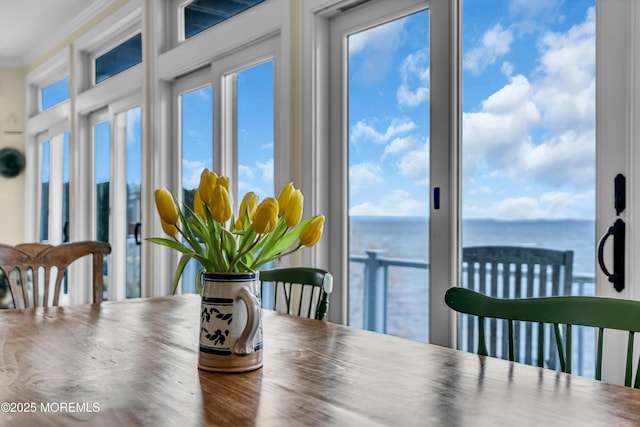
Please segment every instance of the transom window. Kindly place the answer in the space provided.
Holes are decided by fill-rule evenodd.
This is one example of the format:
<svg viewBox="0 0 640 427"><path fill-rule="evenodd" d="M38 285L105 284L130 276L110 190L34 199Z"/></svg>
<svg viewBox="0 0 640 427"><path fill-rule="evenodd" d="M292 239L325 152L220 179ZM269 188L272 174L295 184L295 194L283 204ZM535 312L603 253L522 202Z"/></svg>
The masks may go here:
<svg viewBox="0 0 640 427"><path fill-rule="evenodd" d="M51 84L40 89L40 108L42 112L68 99L69 97L69 80L66 76Z"/></svg>
<svg viewBox="0 0 640 427"><path fill-rule="evenodd" d="M182 37L185 40L244 11L253 6L265 0L193 0L185 5L181 10L183 29Z"/></svg>
<svg viewBox="0 0 640 427"><path fill-rule="evenodd" d="M96 57L95 62L95 83L97 84L142 62L142 35L139 33L132 37L100 56Z"/></svg>

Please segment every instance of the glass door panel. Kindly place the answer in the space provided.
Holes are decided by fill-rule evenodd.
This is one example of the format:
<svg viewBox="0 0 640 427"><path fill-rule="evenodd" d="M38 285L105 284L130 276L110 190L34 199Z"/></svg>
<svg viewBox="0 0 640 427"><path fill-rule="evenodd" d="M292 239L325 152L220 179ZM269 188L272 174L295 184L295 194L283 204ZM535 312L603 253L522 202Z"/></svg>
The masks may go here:
<svg viewBox="0 0 640 427"><path fill-rule="evenodd" d="M141 269L141 189L142 149L141 108L137 107L126 111L126 178L127 210L127 242L126 265L126 298L141 297L141 279L140 275Z"/></svg>
<svg viewBox="0 0 640 427"><path fill-rule="evenodd" d="M246 192L253 191L262 199L274 196L274 98L273 75L273 61L268 61L261 64L237 72L237 111L238 179L236 200L239 202Z"/></svg>
<svg viewBox="0 0 640 427"><path fill-rule="evenodd" d="M64 132L63 159L63 176L62 174L63 182L62 207L62 242L69 242L69 185L70 180L69 167L70 163L69 144L69 132Z"/></svg>
<svg viewBox="0 0 640 427"><path fill-rule="evenodd" d="M48 243L49 239L49 198L50 176L50 142L46 141L41 146L41 186L40 209L40 242L44 243Z"/></svg>
<svg viewBox="0 0 640 427"><path fill-rule="evenodd" d="M348 141L349 257L349 324L355 326L425 342L429 341L428 327L429 287L428 283L429 169L429 22L430 10L424 10L348 36Z"/></svg>
<svg viewBox="0 0 640 427"><path fill-rule="evenodd" d="M237 169L238 177L236 202L236 209L245 193L252 191L262 200L267 197L278 197L274 192L274 111L273 60L239 71L236 76L237 92L237 124L238 154ZM262 292L262 304L266 307L273 307L273 301L268 300L274 294L269 290L274 283L265 283ZM270 262L260 268L264 269L273 268L274 263Z"/></svg>
<svg viewBox="0 0 640 427"><path fill-rule="evenodd" d="M528 2L495 1L490 8L481 0L465 0L463 4L462 173L462 285L481 292L502 297L538 296L556 294L594 295L595 187L595 59L595 0ZM519 271L514 264L493 264L469 262L473 247L487 247L505 254L526 248L571 251L572 262L560 270L572 269L568 280L553 281L551 270L533 263ZM593 332L585 329L574 333L573 365L577 374L592 376L594 340ZM475 351L476 341L465 317L461 315L459 348ZM516 358L527 363L537 363L537 356L525 360L525 347L517 350ZM545 367L554 362L547 348ZM491 277L497 274L502 277L491 286ZM517 287L517 279L532 274ZM501 334L499 323L494 333ZM528 329L523 325L521 334Z"/></svg>
<svg viewBox="0 0 640 427"><path fill-rule="evenodd" d="M110 145L111 134L109 121L97 123L94 127L95 167L96 203L96 240L104 242L109 242L110 193ZM107 290L109 285L105 282L103 289L103 298L108 300ZM105 271L105 277L107 277L107 272Z"/></svg>
<svg viewBox="0 0 640 427"><path fill-rule="evenodd" d="M199 185L201 172L205 168L213 170L213 90L211 85L184 93L179 96L181 140L182 144L182 200L189 206L193 206L194 195ZM197 272L200 268L200 263L195 260L190 260L185 268L182 278L182 293L196 293L194 281ZM188 216L188 212L183 213Z"/></svg>

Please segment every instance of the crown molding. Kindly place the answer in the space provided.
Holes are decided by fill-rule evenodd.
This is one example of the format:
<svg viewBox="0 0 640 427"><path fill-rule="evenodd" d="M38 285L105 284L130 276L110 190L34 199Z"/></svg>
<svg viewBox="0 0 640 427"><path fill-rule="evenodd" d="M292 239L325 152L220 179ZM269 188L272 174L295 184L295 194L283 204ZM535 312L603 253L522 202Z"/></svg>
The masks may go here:
<svg viewBox="0 0 640 427"><path fill-rule="evenodd" d="M95 0L89 7L71 19L57 31L51 34L47 39L49 42L40 45L32 51L25 54L22 59L23 66L32 63L42 55L55 47L59 43L69 36L107 8L120 0Z"/></svg>

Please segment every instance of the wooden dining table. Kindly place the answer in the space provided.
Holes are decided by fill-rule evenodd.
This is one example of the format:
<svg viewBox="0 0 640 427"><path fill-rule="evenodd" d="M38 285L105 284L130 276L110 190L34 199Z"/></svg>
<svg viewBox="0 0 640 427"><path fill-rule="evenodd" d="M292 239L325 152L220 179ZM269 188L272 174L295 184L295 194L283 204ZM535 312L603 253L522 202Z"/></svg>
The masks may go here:
<svg viewBox="0 0 640 427"><path fill-rule="evenodd" d="M93 304L0 311L0 426L81 425L108 426L384 426L619 426L640 424L640 390L436 346L325 322L263 310L264 366L251 372L232 374L206 372L197 369L197 358L200 299L195 295L172 296Z"/></svg>

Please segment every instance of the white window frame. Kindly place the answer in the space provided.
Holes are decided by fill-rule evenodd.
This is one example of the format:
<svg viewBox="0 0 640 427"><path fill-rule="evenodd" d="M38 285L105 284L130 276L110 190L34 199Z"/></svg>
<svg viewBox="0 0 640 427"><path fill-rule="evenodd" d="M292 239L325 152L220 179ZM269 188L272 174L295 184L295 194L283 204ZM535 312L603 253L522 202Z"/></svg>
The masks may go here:
<svg viewBox="0 0 640 427"><path fill-rule="evenodd" d="M124 159L124 152L118 141L117 115L137 106L143 107L144 58L145 38L143 32L143 62L121 72L95 85L95 58L117 46L142 30L142 1L133 0L76 40L74 47L74 79L75 111L74 132L77 140L85 143L75 145L72 156L76 174L86 178L76 183L75 202L72 212L74 219L72 229L79 240L94 240L96 236L95 175L94 134L93 127L97 122L106 121L110 122L110 210L109 242L112 246L112 253L108 258L109 277L108 300L122 300L126 298L126 215L120 214L126 211L126 174L118 165L118 161ZM89 289L74 289L73 301L89 301ZM146 297L145 280L145 270L143 265L141 277L141 295ZM143 154L141 167L144 172L147 159ZM80 274L91 274L88 264ZM143 153L146 139L143 126ZM145 197L146 189L143 185L141 197Z"/></svg>
<svg viewBox="0 0 640 427"><path fill-rule="evenodd" d="M47 61L26 75L25 82L25 115L27 119L25 129L25 151L26 157L25 180L25 188L34 188L38 190L25 193L25 241L32 242L39 241L40 236L41 192L41 144L69 131L69 125L71 97L51 107L46 110L41 111L41 88L62 78L69 75L69 49L63 49ZM62 200L52 199L50 191L49 212L58 211L62 212ZM55 179L59 175L61 180L62 174L61 169L59 174L50 168L51 179ZM61 155L55 154L52 147L50 156L62 159ZM50 238L51 243L60 243L55 239ZM51 182L52 187L58 183Z"/></svg>
<svg viewBox="0 0 640 427"><path fill-rule="evenodd" d="M440 247L439 251L430 251L429 283L432 288L430 296L430 342L447 345L454 342L454 318L441 302L448 286L457 280L457 257L459 245L456 239L459 219L457 198L447 196L456 194L458 166L456 157L459 145L459 120L457 113L459 79L458 74L458 59L453 56L456 50L452 48L457 41L452 24L457 18L457 5L447 0L382 2L374 2L357 10L348 8L353 2L322 0L312 0L303 3L302 13L303 43L302 74L311 76L311 85L303 87L303 139L312 142L303 146L303 185L311 196L311 211L328 212L329 221L325 226L325 237L304 263L328 268L336 278L329 321L347 323L348 269L348 210L346 185L348 176L347 153L343 143L346 139L346 112L342 109L346 98L341 87L333 84L346 80L346 70L341 66L345 53L332 50L332 20L343 13L345 17L355 14L370 22L346 29L348 34L380 22L381 17L392 19L426 8L430 8L431 56L431 103L441 106L437 112L431 111L431 186L441 187L441 208L430 212L430 235L432 247Z"/></svg>
<svg viewBox="0 0 640 427"><path fill-rule="evenodd" d="M274 113L274 134L277 139L274 143L274 180L276 187L291 180L299 181L298 176L292 176L291 165L299 162L299 158L290 155L291 145L292 100L289 91L291 84L291 9L289 0L271 0L255 6L218 25L214 26L183 42L178 44L177 22L179 1L168 1L163 6L152 3L150 12L156 21L153 33L157 40L159 53L153 57L152 81L150 95L153 102L170 107L161 109L152 121L157 123L150 131L149 137L153 140L158 153L152 166L149 183L154 188L165 186L176 195L180 193L181 167L175 160L182 157L174 139L178 134L176 100L173 88L173 80L204 68L211 70L210 82L213 86L214 98L222 87L219 76L229 71L228 67L222 67L221 71L216 71L224 59L236 55L248 55L254 58L244 61L244 66L262 61L255 59L254 50L264 49L259 46L276 46L267 49L258 56L263 59L274 57L274 97L276 105ZM171 292L171 280L165 279L173 277L178 258L177 252L151 244L147 251L155 262L150 274L151 295L165 295ZM215 171L232 177L234 158L231 154L217 151L213 153ZM147 221L152 223L149 228L144 228L150 235L157 236L163 234L159 220L156 214ZM214 141L220 141L221 121L215 118L221 110L214 103ZM147 200L148 212L156 212L152 200ZM236 144L227 144L222 148L218 143L216 150L232 148Z"/></svg>

